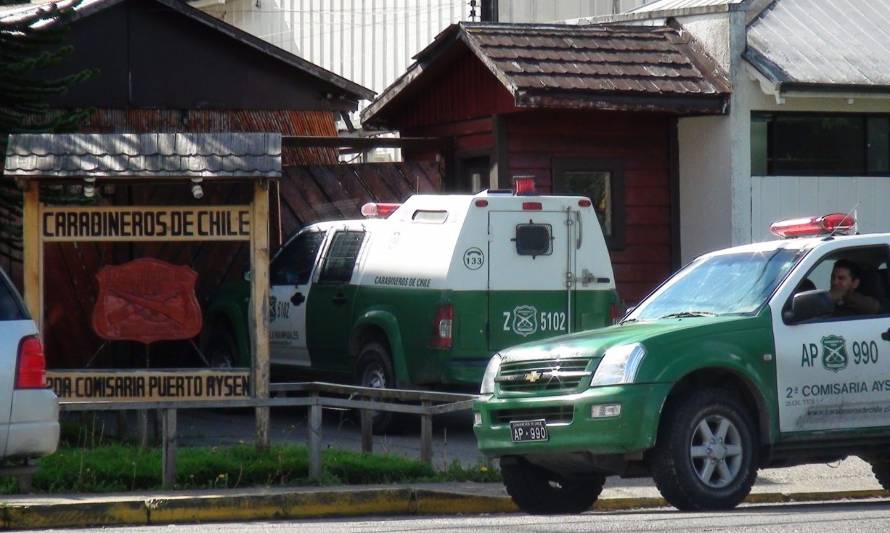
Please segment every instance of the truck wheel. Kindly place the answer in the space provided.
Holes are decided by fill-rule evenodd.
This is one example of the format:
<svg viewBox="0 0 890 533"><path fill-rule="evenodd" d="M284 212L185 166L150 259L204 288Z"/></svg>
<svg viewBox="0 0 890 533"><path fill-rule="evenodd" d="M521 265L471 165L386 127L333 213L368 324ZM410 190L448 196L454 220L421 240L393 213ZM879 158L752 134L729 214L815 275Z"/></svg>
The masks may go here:
<svg viewBox="0 0 890 533"><path fill-rule="evenodd" d="M661 423L656 446L650 456L650 467L656 486L667 501L681 511L728 509L735 507L748 495L757 475L758 453L753 423L747 411L738 399L719 390L702 390L683 398L667 413Z"/></svg>
<svg viewBox="0 0 890 533"><path fill-rule="evenodd" d="M600 475L578 480L566 480L554 473L523 461L511 462L507 463L502 460L501 465L502 477L507 491L516 505L523 511L532 514L577 514L588 510L599 497L606 478Z"/></svg>
<svg viewBox="0 0 890 533"><path fill-rule="evenodd" d="M872 467L873 474L884 490L890 490L890 459L880 458L882 459L868 458L869 461Z"/></svg>
<svg viewBox="0 0 890 533"><path fill-rule="evenodd" d="M230 332L225 327L217 327L212 331L212 335L206 356L211 368L231 368L235 367L238 360L238 353L235 340Z"/></svg>
<svg viewBox="0 0 890 533"><path fill-rule="evenodd" d="M381 343L371 342L364 345L360 350L356 365L357 377L357 384L362 387L377 388L391 388L396 385L388 351ZM374 411L372 415L372 430L374 434L379 435L385 434L394 428L394 417L392 412Z"/></svg>

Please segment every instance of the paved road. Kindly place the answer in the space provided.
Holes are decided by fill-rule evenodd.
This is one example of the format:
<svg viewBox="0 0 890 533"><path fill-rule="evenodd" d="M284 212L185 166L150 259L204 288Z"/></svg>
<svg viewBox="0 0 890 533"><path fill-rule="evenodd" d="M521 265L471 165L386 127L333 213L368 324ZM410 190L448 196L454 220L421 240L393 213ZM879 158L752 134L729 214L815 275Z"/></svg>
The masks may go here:
<svg viewBox="0 0 890 533"><path fill-rule="evenodd" d="M776 505L744 506L731 512L709 513L682 513L669 509L633 512L587 513L580 515L549 517L517 515L449 517L385 518L350 520L327 520L189 525L176 526L177 531L200 533L227 533L285 531L299 531L303 533L374 532L438 532L499 531L520 532L530 531L579 532L678 532L701 531L841 533L890 531L890 503L882 501L795 505ZM136 533L169 530L170 526L157 527L105 528L106 532ZM67 528L66 532L79 531Z"/></svg>

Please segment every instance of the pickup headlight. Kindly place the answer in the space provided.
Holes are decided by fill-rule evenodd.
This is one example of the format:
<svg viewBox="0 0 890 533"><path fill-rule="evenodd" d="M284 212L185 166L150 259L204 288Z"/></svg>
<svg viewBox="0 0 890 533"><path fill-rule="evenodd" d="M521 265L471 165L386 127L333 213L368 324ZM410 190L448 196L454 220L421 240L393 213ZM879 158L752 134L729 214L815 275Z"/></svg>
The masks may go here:
<svg viewBox="0 0 890 533"><path fill-rule="evenodd" d="M591 381L591 386L600 386L631 383L635 380L637 371L645 355L645 348L639 343L620 345L607 349Z"/></svg>
<svg viewBox="0 0 890 533"><path fill-rule="evenodd" d="M501 355L495 354L490 360L485 370L479 393L483 395L488 394L493 394L495 389L495 378L499 371L501 363Z"/></svg>

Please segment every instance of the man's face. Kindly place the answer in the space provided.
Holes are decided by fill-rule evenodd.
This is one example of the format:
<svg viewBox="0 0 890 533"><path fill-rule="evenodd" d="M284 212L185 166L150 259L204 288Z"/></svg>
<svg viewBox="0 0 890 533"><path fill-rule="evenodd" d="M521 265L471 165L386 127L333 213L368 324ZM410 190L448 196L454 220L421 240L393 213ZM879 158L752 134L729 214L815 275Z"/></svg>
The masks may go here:
<svg viewBox="0 0 890 533"><path fill-rule="evenodd" d="M850 270L844 267L835 267L832 272L831 281L831 290L836 291L840 291L846 294L853 292L859 286L859 280L852 277Z"/></svg>

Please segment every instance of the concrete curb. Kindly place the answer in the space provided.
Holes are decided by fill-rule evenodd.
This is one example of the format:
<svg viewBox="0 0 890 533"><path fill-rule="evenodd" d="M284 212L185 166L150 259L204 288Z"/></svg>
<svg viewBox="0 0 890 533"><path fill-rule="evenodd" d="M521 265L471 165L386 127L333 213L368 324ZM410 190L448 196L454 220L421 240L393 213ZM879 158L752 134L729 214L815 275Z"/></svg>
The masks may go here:
<svg viewBox="0 0 890 533"><path fill-rule="evenodd" d="M128 526L205 522L295 519L384 515L448 515L510 513L519 511L508 497L470 495L456 492L411 488L387 489L359 489L347 491L302 492L281 494L238 495L234 496L216 495L166 498L138 498L113 501L48 503L44 504L7 504L0 506L0 523L3 529L32 529L65 527ZM852 499L887 498L890 494L882 490L847 491L791 493L752 493L745 503L768 503L813 502ZM657 497L613 497L600 499L592 509L598 511L609 511L666 507L666 501Z"/></svg>

